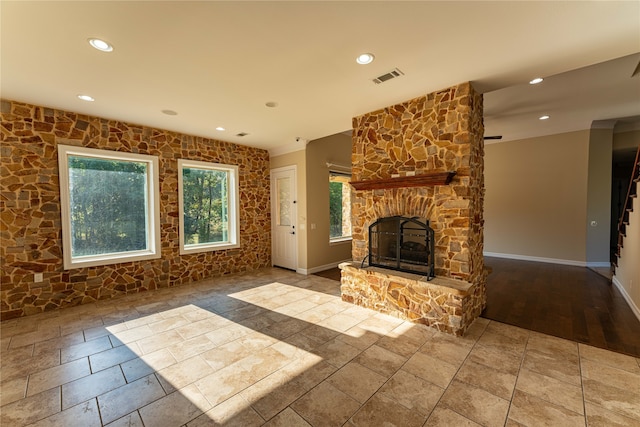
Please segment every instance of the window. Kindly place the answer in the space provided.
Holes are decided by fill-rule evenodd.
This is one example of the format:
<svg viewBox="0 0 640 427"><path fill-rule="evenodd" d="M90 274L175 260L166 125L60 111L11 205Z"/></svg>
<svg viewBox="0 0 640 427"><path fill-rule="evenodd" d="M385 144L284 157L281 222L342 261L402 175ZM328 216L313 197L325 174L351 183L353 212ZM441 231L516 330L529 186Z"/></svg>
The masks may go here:
<svg viewBox="0 0 640 427"><path fill-rule="evenodd" d="M180 253L191 253L234 248L239 247L239 222L238 167L234 166L187 160L178 160L181 244L180 242Z"/></svg>
<svg viewBox="0 0 640 427"><path fill-rule="evenodd" d="M156 196L159 186L157 157L136 154L58 145L61 198L64 268L69 269L156 258L160 257L159 202Z"/></svg>
<svg viewBox="0 0 640 427"><path fill-rule="evenodd" d="M330 222L330 241L337 241L346 240L351 237L351 212L350 214L351 202L350 197L351 193L349 183L350 179L350 175L342 174L335 172L330 172L329 180L330 208L329 206Z"/></svg>

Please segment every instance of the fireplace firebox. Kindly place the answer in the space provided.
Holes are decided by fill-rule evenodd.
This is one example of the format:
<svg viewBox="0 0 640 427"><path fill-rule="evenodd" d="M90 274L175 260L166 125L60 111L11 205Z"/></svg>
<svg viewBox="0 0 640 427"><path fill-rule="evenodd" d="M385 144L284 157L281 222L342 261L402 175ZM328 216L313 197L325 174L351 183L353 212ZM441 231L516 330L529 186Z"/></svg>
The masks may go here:
<svg viewBox="0 0 640 427"><path fill-rule="evenodd" d="M429 226L429 221L415 217L411 218L400 216L394 216L377 219L369 228L369 265L384 268L423 275L425 275L429 281L435 277L434 268L434 231Z"/></svg>

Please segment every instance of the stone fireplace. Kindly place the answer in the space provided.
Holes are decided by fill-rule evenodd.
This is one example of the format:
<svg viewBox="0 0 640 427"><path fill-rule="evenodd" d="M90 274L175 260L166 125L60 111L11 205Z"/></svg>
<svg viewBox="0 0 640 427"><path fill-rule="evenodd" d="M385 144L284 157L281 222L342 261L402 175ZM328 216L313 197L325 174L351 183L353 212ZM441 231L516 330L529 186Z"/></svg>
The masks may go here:
<svg viewBox="0 0 640 427"><path fill-rule="evenodd" d="M468 82L447 89L363 115L353 119L352 171L352 262L342 264L341 294L343 300L429 326L461 337L486 304L486 273L483 261L483 135L482 98ZM433 272L427 268L394 268L388 260L387 264L379 262L394 250L401 256L403 243L397 235L395 245L388 240L384 245L385 256L373 253L379 242L370 241L369 227L384 218L415 218L433 230L432 242L411 243L403 245L412 251L411 257L420 257L419 252L432 252Z"/></svg>

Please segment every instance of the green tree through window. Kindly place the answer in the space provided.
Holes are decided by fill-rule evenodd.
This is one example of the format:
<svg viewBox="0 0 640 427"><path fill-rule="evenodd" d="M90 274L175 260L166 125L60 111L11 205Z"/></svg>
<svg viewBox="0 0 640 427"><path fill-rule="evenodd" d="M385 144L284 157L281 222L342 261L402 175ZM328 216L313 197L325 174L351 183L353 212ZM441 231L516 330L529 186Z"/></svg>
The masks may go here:
<svg viewBox="0 0 640 427"><path fill-rule="evenodd" d="M142 250L147 249L147 230L146 213L147 200L146 187L147 167L145 163L92 158L76 156L68 156L72 252L72 257Z"/></svg>
<svg viewBox="0 0 640 427"><path fill-rule="evenodd" d="M330 237L333 238L342 236L342 188L343 184L340 182L329 182L330 196Z"/></svg>
<svg viewBox="0 0 640 427"><path fill-rule="evenodd" d="M239 210L238 166L226 165L184 159L180 159L178 163L179 183L180 218L180 253L192 253L239 247Z"/></svg>
<svg viewBox="0 0 640 427"><path fill-rule="evenodd" d="M227 210L228 200L227 193L228 185L227 172L218 170L207 170L192 168L183 168L183 193L184 227L183 239L185 245L204 243L223 242L228 241L228 214Z"/></svg>
<svg viewBox="0 0 640 427"><path fill-rule="evenodd" d="M331 172L329 179L329 207L330 229L330 239L341 239L351 236L350 199L350 186L349 184L350 176Z"/></svg>
<svg viewBox="0 0 640 427"><path fill-rule="evenodd" d="M63 262L65 269L79 268L159 258L161 253L160 234L158 157L147 155L74 146L58 145L58 153L62 226Z"/></svg>

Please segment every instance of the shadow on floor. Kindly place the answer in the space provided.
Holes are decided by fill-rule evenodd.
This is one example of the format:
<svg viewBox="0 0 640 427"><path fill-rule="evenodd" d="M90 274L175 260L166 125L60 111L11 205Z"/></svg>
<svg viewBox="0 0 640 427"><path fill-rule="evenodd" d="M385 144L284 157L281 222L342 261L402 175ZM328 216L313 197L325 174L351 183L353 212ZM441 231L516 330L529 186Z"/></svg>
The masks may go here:
<svg viewBox="0 0 640 427"><path fill-rule="evenodd" d="M314 275L326 278L333 280L340 281L341 279L341 271L338 267L315 273L314 274Z"/></svg>

